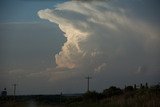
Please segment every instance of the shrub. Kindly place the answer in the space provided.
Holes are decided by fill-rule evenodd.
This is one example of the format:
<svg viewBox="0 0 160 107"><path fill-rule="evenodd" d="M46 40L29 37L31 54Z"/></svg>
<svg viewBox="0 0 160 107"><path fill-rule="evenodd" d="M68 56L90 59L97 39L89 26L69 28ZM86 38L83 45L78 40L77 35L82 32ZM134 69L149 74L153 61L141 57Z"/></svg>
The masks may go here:
<svg viewBox="0 0 160 107"><path fill-rule="evenodd" d="M86 93L85 92L84 96L83 96L85 101L89 101L87 100L92 101L97 101L103 97L102 94L95 92L97 91L91 91L93 92L90 91Z"/></svg>
<svg viewBox="0 0 160 107"><path fill-rule="evenodd" d="M106 89L103 91L103 95L107 97L109 97L122 94L123 92L121 89L114 86L112 86L108 89Z"/></svg>

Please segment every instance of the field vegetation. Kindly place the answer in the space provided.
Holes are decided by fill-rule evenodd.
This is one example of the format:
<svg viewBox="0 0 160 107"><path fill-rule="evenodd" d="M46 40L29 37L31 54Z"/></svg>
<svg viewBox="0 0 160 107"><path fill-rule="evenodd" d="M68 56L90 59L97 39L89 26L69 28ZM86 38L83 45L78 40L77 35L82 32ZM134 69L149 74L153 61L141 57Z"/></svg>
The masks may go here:
<svg viewBox="0 0 160 107"><path fill-rule="evenodd" d="M144 85L141 84L138 88L136 85L132 86L125 86L125 88L123 89L117 88L119 87L112 86L107 89L103 90L103 92L99 93L95 91L89 91L83 94L66 96L67 95L47 95L19 96L13 97L15 96L8 96L0 97L0 107L160 107L160 84L148 87L148 85L147 83Z"/></svg>

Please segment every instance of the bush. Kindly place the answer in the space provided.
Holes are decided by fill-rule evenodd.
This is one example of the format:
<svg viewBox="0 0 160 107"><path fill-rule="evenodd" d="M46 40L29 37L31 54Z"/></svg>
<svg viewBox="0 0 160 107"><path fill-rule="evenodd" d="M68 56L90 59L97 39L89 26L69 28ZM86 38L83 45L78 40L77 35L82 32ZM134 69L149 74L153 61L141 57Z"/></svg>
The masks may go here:
<svg viewBox="0 0 160 107"><path fill-rule="evenodd" d="M106 89L103 91L103 95L107 97L112 97L113 96L122 94L123 92L121 89L114 86L112 86L108 89Z"/></svg>
<svg viewBox="0 0 160 107"><path fill-rule="evenodd" d="M133 86L127 86L126 88L125 86L125 91L133 91L134 90Z"/></svg>
<svg viewBox="0 0 160 107"><path fill-rule="evenodd" d="M92 101L97 101L101 99L103 97L102 94L95 92L97 91L91 91L93 92L90 91L86 93L85 92L84 96L83 96L85 101L89 101L87 100Z"/></svg>

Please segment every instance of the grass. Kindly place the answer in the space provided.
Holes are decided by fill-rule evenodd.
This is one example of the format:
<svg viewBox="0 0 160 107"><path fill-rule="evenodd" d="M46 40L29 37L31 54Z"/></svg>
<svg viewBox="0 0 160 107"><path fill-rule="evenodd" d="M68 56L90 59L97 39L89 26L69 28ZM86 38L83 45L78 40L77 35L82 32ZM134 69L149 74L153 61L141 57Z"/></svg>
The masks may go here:
<svg viewBox="0 0 160 107"><path fill-rule="evenodd" d="M66 107L160 107L160 94L154 93L145 93L141 94L137 93L131 94L132 93L129 93L120 95L116 96L113 96L109 98L105 98L97 101L87 101L75 102L68 104L68 106ZM130 94L132 95L129 95Z"/></svg>
<svg viewBox="0 0 160 107"><path fill-rule="evenodd" d="M19 101L21 102L15 101L17 102L12 101L8 101L3 103L1 101L0 107L160 107L160 95L147 93L148 94L144 94L140 95L139 94L132 96L127 95L129 94L123 95L114 96L109 98L104 98L100 100L94 101L90 100L86 101L86 100L79 101L65 102L64 103L60 105L61 104L53 104L43 103L28 101Z"/></svg>
<svg viewBox="0 0 160 107"><path fill-rule="evenodd" d="M143 87L138 89L134 89L130 87L122 90L118 88L114 87L109 87L111 88L107 89L101 93L98 93L94 91L92 92L88 92L81 96L72 97L66 96L51 95L47 95L41 96L43 95L31 96L16 96L16 100L13 100L13 96L1 97L0 98L0 107L160 107L160 85L156 85L156 86L148 88L149 87Z"/></svg>

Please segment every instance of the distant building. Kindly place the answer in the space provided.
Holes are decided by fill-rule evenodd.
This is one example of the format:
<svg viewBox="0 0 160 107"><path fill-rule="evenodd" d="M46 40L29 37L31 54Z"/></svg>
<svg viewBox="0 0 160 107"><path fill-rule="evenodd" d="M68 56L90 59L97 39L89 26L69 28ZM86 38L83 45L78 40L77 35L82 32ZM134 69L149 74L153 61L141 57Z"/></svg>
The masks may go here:
<svg viewBox="0 0 160 107"><path fill-rule="evenodd" d="M4 89L1 93L1 96L7 96L7 91L5 87Z"/></svg>

